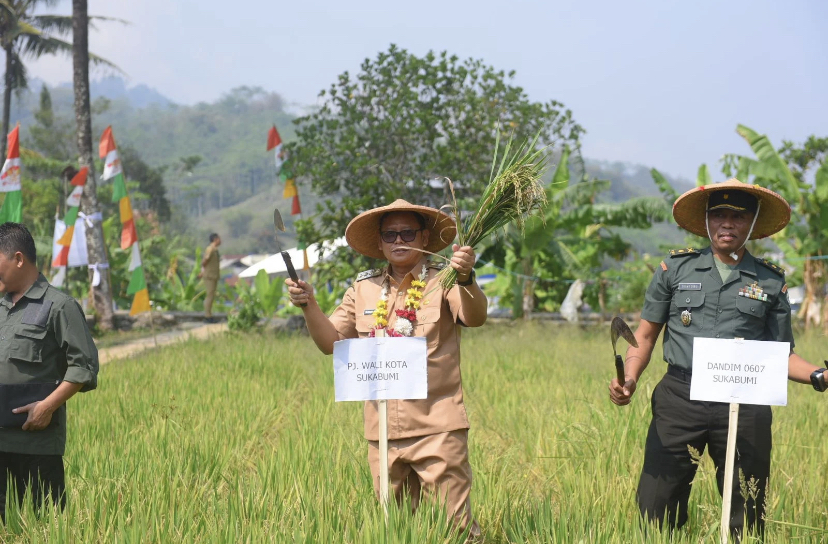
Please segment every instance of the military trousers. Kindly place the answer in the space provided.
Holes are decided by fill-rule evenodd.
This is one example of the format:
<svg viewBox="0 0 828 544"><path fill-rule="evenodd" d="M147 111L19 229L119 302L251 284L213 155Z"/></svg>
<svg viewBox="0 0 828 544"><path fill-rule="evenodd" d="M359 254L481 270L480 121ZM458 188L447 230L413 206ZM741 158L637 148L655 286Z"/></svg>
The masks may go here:
<svg viewBox="0 0 828 544"><path fill-rule="evenodd" d="M468 453L468 429L462 429L432 435L394 440L389 440L389 496L400 502L405 492L409 495L413 510L419 506L422 493L428 495L431 500L445 504L449 515L460 530L468 529L470 538L480 536L479 525L472 519L470 494L472 483L472 474ZM369 441L368 458L376 493L379 497L379 442Z"/></svg>
<svg viewBox="0 0 828 544"><path fill-rule="evenodd" d="M7 494L7 490L11 484L10 490L19 507L22 507L26 490L30 491L35 510L39 510L44 501L49 501L63 510L66 504L65 489L65 475L63 459L62 455L40 455L0 452L0 516L5 522Z"/></svg>
<svg viewBox="0 0 828 544"><path fill-rule="evenodd" d="M688 501L693 480L698 467L691 454L690 447L701 455L707 447L715 466L719 495L723 492L725 463L729 416L729 404L690 400L690 374L670 366L668 372L654 390L652 396L652 418L646 442L644 463L637 492L639 508L644 519L672 529L682 527L688 519ZM772 411L769 406L742 404L739 413L730 524L731 533L737 538L742 534L745 518L749 529L762 533L764 528L763 514L770 469ZM745 484L740 486L740 474Z"/></svg>

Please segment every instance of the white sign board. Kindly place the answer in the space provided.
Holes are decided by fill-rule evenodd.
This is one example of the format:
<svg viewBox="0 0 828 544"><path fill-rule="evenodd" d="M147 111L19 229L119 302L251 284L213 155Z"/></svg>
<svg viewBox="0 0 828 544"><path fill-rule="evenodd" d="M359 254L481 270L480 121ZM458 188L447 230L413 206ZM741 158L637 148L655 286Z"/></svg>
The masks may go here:
<svg viewBox="0 0 828 544"><path fill-rule="evenodd" d="M342 340L334 343L333 362L336 401L353 401L407 399L426 399L428 391L427 380L427 350L426 339L422 337L380 337Z"/></svg>
<svg viewBox="0 0 828 544"><path fill-rule="evenodd" d="M783 406L787 404L787 381L790 344L786 342L757 341L734 339L695 338L693 349L693 366L690 393L691 400L760 405L778 405Z"/></svg>

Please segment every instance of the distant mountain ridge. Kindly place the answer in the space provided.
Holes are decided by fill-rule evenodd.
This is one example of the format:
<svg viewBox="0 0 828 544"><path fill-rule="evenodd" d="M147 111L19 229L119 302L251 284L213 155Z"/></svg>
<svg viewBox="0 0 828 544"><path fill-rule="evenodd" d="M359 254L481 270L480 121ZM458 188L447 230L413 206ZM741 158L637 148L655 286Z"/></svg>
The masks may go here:
<svg viewBox="0 0 828 544"><path fill-rule="evenodd" d="M286 111L284 101L278 94L255 87L239 87L228 92L214 102L180 106L156 90L141 84L130 87L121 77L108 77L92 82L90 91L93 98L104 97L110 101L107 108L93 117L93 139L108 125L113 126L118 145L132 148L152 167L165 167L164 182L168 196L178 210L173 214L177 226L200 237L211 231L234 233L226 238L227 248L239 253L267 251L271 236L270 214L262 211L289 204L281 195L282 182L276 177L272 154L265 150L267 132L271 125L276 124L284 141L295 139L294 115ZM612 181L611 189L600 196L601 201L621 201L640 196L660 195L647 166L627 163L586 159L585 163L588 176ZM21 123L21 145L31 146L30 127L35 123L34 113L39 107L39 95L44 82L32 78L28 90L13 98L11 121ZM73 96L71 85L63 84L53 87L49 86L55 117L74 128ZM310 194L310 188L300 181L303 211L311 214L322 197ZM182 159L196 155L203 158L192 172L181 171ZM665 175L679 193L692 187L692 182ZM573 171L574 180L581 177Z"/></svg>
<svg viewBox="0 0 828 544"><path fill-rule="evenodd" d="M142 109L152 105L162 107L175 106L174 102L157 90L144 84L138 84L128 88L126 79L116 76L110 76L90 82L90 96L92 100L102 97L112 100L126 100L132 108ZM45 82L38 78L31 78L29 82L29 92L37 95ZM54 86L46 85L51 90L58 89L72 91L73 87L72 82L65 82Z"/></svg>

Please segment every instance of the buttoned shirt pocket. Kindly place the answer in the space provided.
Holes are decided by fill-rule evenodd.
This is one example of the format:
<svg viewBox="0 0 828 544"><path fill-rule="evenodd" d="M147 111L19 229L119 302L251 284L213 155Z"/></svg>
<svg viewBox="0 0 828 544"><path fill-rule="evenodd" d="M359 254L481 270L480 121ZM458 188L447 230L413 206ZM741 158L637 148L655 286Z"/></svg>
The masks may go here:
<svg viewBox="0 0 828 544"><path fill-rule="evenodd" d="M764 331L766 318L769 302L756 300L746 297L737 297L736 302L736 307L738 311L737 318L734 324L734 337L738 337L750 339L759 338Z"/></svg>
<svg viewBox="0 0 828 544"><path fill-rule="evenodd" d="M367 337L371 330L375 328L375 319L373 315L357 315L355 321L355 327L360 338L361 337Z"/></svg>
<svg viewBox="0 0 828 544"><path fill-rule="evenodd" d="M428 346L434 346L439 340L439 329L438 322L440 318L440 309L439 304L427 307L421 307L417 312L417 319L416 336L426 337Z"/></svg>
<svg viewBox="0 0 828 544"><path fill-rule="evenodd" d="M47 329L42 327L30 326L25 326L15 330L10 349L9 358L30 362L38 363L43 362L42 355L44 340L47 333Z"/></svg>
<svg viewBox="0 0 828 544"><path fill-rule="evenodd" d="M700 329L703 325L703 314L705 297L705 293L700 291L677 291L673 297L673 302L671 310L671 314L679 320L682 325L694 329ZM689 314L689 323L685 323L686 320L682 320L682 315L686 310Z"/></svg>

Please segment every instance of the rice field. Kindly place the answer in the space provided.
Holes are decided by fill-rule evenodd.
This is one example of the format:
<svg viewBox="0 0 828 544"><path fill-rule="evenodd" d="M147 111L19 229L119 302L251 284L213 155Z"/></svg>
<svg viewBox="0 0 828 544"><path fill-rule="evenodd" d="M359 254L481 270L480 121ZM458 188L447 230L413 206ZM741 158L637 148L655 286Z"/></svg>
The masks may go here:
<svg viewBox="0 0 828 544"><path fill-rule="evenodd" d="M358 403L334 403L331 359L318 353L309 338L229 334L199 343L192 340L102 367L99 390L73 398L69 408L69 445L66 453L68 506L62 514L11 511L0 536L2 542L142 543L147 542L447 543L463 541L449 530L440 508L422 508L413 516L404 508L391 508L387 523L373 493ZM665 370L659 358L651 364L631 406L619 409L608 401L607 384L614 373L608 327L589 330L534 324L503 324L465 332L463 340L463 380L471 423L471 460L474 471L473 509L487 543L537 542L588 543L670 542L668 534L641 528L634 497L650 413L649 394ZM828 542L828 444L825 438L828 398L805 386L790 384L788 407L774 408L774 452L767 512L767 543ZM712 463L705 457L691 495L690 522L671 541L680 543L717 541L720 506ZM799 352L813 362L828 352L828 338L798 335Z"/></svg>

